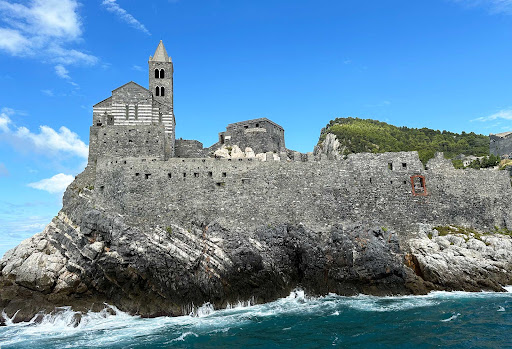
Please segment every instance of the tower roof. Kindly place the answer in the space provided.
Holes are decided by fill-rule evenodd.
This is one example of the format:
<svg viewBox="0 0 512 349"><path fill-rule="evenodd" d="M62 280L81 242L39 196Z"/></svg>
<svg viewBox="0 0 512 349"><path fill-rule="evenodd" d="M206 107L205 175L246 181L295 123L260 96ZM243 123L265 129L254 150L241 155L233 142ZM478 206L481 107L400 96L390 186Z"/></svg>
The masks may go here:
<svg viewBox="0 0 512 349"><path fill-rule="evenodd" d="M149 61L168 62L172 62L172 61L171 57L169 57L162 41L161 39L159 43L159 44L153 56L150 56Z"/></svg>

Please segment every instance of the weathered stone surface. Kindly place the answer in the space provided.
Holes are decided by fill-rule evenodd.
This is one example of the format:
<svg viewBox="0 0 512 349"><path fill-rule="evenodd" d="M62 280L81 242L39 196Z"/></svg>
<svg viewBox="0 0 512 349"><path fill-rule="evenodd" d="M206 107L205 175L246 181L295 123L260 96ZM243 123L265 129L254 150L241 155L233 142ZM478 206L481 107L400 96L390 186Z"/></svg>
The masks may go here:
<svg viewBox="0 0 512 349"><path fill-rule="evenodd" d="M502 286L512 283L512 256L510 246L512 240L510 236L497 234L482 238L485 242L471 237L464 245L459 240L465 240L463 236L450 235L444 237L413 239L409 241L411 252L416 259L417 274L423 278L427 283L431 283L436 288L446 290L456 290L477 291L486 290L503 291Z"/></svg>

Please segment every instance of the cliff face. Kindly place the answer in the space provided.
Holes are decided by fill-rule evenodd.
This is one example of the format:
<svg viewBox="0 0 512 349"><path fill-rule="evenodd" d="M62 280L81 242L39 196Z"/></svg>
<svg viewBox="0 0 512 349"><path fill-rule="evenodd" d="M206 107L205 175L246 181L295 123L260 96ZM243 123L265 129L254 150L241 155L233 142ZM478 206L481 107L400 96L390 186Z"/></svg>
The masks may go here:
<svg viewBox="0 0 512 349"><path fill-rule="evenodd" d="M430 290L502 290L501 286L511 282L511 237L498 235L487 241L469 238L450 241L445 237L427 238L433 227L417 223L461 222L483 227L499 222L507 226L510 188L503 174L488 173L495 181L488 187L471 189L475 200L467 202L460 200L468 186L478 182L484 172L472 171L451 172L441 158L431 163L427 175L432 193L425 197L414 197L401 186L401 179L409 173L395 172L387 168L387 156L396 158L396 154L380 155L379 170L371 169L370 154L362 154L356 160L366 161L347 176L348 165L357 163L353 158L344 163L319 162L297 167L306 179L301 187L291 183L288 193L295 191L297 196L292 201L278 195L271 197L278 189L275 182L268 183L265 199L258 199L260 181L266 178L263 169L279 180L295 179L295 171L285 169L287 164L232 166L237 175L227 179L225 185L238 185L236 179L252 174L254 202L245 202L252 197L241 195L237 198L238 206L232 208L228 190L214 201L217 192L204 189L201 178L184 193L176 190L167 193L165 183L140 184L114 167L87 168L66 190L61 211L43 231L7 253L0 262L0 306L10 318L18 311L14 321L28 320L41 311L51 312L58 306L70 305L78 310L101 309L106 302L134 314L148 316L189 314L193 307L208 302L219 308L240 301L266 302L286 295L294 288L303 287L308 294L321 295L331 292L343 295L368 294L381 295L426 293ZM349 185L367 179L353 178L354 174L376 176L384 181L400 179L399 186L377 187L378 191L368 194L366 186ZM193 181L199 164L175 165L173 175L186 173ZM158 163L147 161L139 169L129 163L146 182L156 173L143 171ZM161 189L159 196L168 206L152 203L157 198L147 193L148 185ZM305 187L317 190L306 199L301 193ZM407 160L408 167L420 162L417 158ZM323 171L326 177L317 181L315 175ZM297 211L299 215L286 215L289 209ZM268 207L262 205L273 200L277 202ZM201 202L203 206L193 207L193 202ZM449 186L445 184L454 178L458 179Z"/></svg>

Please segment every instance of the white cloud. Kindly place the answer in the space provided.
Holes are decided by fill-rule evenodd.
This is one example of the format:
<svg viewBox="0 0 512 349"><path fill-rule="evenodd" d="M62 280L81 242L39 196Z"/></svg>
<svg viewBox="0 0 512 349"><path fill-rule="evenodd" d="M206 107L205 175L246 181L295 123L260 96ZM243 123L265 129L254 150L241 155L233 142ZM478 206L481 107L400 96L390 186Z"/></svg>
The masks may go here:
<svg viewBox="0 0 512 349"><path fill-rule="evenodd" d="M46 191L53 194L59 193L63 193L67 187L74 179L74 175L68 175L61 173L57 174L52 177L47 179L43 179L37 182L29 183L28 186L37 189Z"/></svg>
<svg viewBox="0 0 512 349"><path fill-rule="evenodd" d="M80 139L78 135L62 125L57 132L49 126L40 126L40 133L32 133L28 128L22 126L20 127L11 127L12 122L5 110L9 112L13 109L3 108L0 114L0 130L23 142L29 142L37 151L48 153L56 153L61 152L66 153L86 159L88 156L88 146Z"/></svg>
<svg viewBox="0 0 512 349"><path fill-rule="evenodd" d="M472 121L479 121L483 122L495 120L499 119L508 120L512 120L512 109L505 109L507 110L502 110L489 116L481 117L471 120Z"/></svg>
<svg viewBox="0 0 512 349"><path fill-rule="evenodd" d="M124 21L131 25L133 27L149 35L151 35L147 28L129 13L124 9L120 7L116 0L104 0L102 3L108 11L113 13L120 17Z"/></svg>
<svg viewBox="0 0 512 349"><path fill-rule="evenodd" d="M40 133L33 133L25 127L19 127L15 133L15 135L19 138L31 141L38 150L48 150L54 152L65 152L84 158L88 158L88 148L83 141L80 140L77 134L71 131L64 126L60 127L58 132L52 128L47 126L40 126Z"/></svg>
<svg viewBox="0 0 512 349"><path fill-rule="evenodd" d="M480 6L488 8L491 13L499 13L512 14L512 0L451 0L457 3L460 3L464 5L473 7L476 6Z"/></svg>
<svg viewBox="0 0 512 349"><path fill-rule="evenodd" d="M0 49L12 55L35 58L52 63L89 65L96 64L98 60L95 56L67 47L70 44L81 40L82 26L78 11L79 5L78 0L31 0L23 4L4 0L0 0L0 18L2 23L0 29Z"/></svg>
<svg viewBox="0 0 512 349"><path fill-rule="evenodd" d="M42 92L42 93L50 97L53 97L54 95L54 94L53 90L49 89L45 89L40 91Z"/></svg>
<svg viewBox="0 0 512 349"><path fill-rule="evenodd" d="M0 163L0 177L6 177L10 175L10 174L8 170L5 165L6 164Z"/></svg>
<svg viewBox="0 0 512 349"><path fill-rule="evenodd" d="M137 65L133 65L132 68L134 70L142 72L146 71L142 68L143 67Z"/></svg>
<svg viewBox="0 0 512 349"><path fill-rule="evenodd" d="M7 114L7 113L2 112L1 114L0 112L0 130L4 132L9 132L10 130L9 126L12 122Z"/></svg>
<svg viewBox="0 0 512 349"><path fill-rule="evenodd" d="M55 66L55 71L58 76L64 79L71 79L71 77L69 75L69 71L63 66L59 64Z"/></svg>

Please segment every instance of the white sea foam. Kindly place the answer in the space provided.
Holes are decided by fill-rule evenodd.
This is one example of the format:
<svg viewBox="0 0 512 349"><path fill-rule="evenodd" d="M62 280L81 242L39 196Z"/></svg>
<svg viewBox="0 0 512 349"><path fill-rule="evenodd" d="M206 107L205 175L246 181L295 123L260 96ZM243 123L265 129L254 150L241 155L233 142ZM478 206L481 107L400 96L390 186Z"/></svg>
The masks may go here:
<svg viewBox="0 0 512 349"><path fill-rule="evenodd" d="M446 319L440 320L442 322L448 322L453 320L457 318L462 314L458 313L457 313Z"/></svg>
<svg viewBox="0 0 512 349"><path fill-rule="evenodd" d="M505 312L505 308L502 306L501 306L496 310L499 312Z"/></svg>
<svg viewBox="0 0 512 349"><path fill-rule="evenodd" d="M7 347L15 343L20 347L28 347L35 341L48 341L63 340L69 348L95 347L106 348L131 342L138 337L149 338L171 332L174 344L202 335L226 332L233 328L240 328L251 323L260 322L265 319L284 315L299 316L340 316L348 311L379 312L399 312L417 308L433 306L459 298L488 297L512 297L512 293L499 293L483 292L477 293L455 292L435 292L422 296L379 297L362 295L351 297L344 297L331 294L321 297L308 297L303 290L295 290L288 296L267 304L251 305L253 300L228 306L226 310L215 310L211 304L207 303L193 310L188 316L145 319L127 314L112 306L100 312L90 312L82 315L79 324L77 320L78 313L69 308L61 308L58 312L51 315L45 315L40 323L36 323L36 318L24 323L15 323L5 316L7 326L0 329L0 347ZM446 322L456 319L459 313L441 321ZM170 344L168 336L162 340Z"/></svg>

